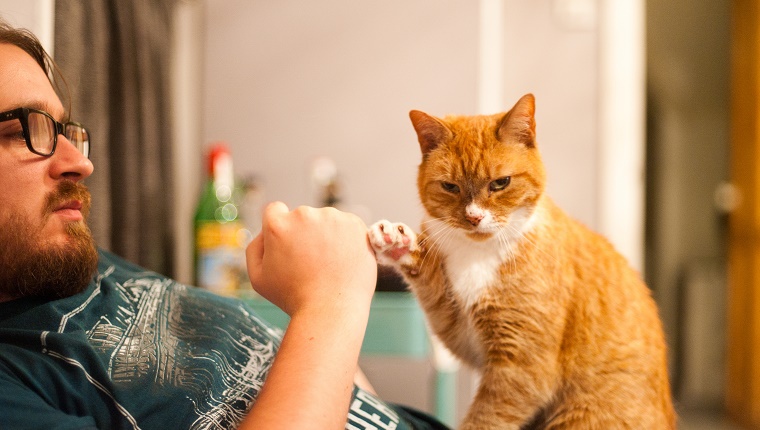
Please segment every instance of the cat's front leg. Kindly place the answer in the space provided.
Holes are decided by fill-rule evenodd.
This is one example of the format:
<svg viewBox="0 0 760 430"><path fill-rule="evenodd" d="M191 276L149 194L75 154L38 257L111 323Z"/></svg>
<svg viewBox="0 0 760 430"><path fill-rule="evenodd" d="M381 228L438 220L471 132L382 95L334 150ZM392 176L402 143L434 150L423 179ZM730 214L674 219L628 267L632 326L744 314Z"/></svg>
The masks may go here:
<svg viewBox="0 0 760 430"><path fill-rule="evenodd" d="M558 368L554 360L541 354L526 353L515 357L521 364L511 362L505 357L495 359L508 361L498 365L493 359L484 366L478 390L462 423L458 430L509 430L545 428L540 414L553 400L557 400L557 386L560 378ZM579 426L578 429L615 429L616 427ZM526 350L531 347L525 345Z"/></svg>
<svg viewBox="0 0 760 430"><path fill-rule="evenodd" d="M372 247L376 254L378 264L394 267L403 274L411 276L416 276L419 272L418 264L419 260L420 247L418 243L416 233L409 227L402 223L392 223L386 220L381 220L369 227L368 234L369 240Z"/></svg>

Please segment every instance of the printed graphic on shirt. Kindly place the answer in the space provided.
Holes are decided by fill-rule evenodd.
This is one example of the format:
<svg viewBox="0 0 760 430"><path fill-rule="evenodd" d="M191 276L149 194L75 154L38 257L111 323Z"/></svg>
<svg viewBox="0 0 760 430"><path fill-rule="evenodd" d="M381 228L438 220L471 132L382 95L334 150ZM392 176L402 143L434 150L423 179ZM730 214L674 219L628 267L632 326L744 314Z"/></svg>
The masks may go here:
<svg viewBox="0 0 760 430"><path fill-rule="evenodd" d="M128 385L145 381L162 386L182 387L194 405L198 418L192 428L227 428L237 425L258 393L272 362L281 335L264 324L252 323L258 319L242 306L235 308L217 306L205 296L188 293L188 287L171 280L153 277L126 280L117 286L120 304L104 315L87 331L90 343L107 358L109 374L116 385ZM66 321L73 319L85 305L62 318L61 331L65 329ZM100 294L100 287L92 295Z"/></svg>
<svg viewBox="0 0 760 430"><path fill-rule="evenodd" d="M356 389L350 407L348 421L346 425L346 430L395 430L399 425L399 417L397 413L381 401L369 394L359 389Z"/></svg>
<svg viewBox="0 0 760 430"><path fill-rule="evenodd" d="M69 356L51 347L46 340L48 332L43 332L41 338L44 353L79 369L94 387L113 402L114 407L124 418L125 425L140 429L140 418L133 416L129 406L119 402L117 393L138 391L146 387L167 387L183 393L196 411L192 429L210 429L233 428L239 424L260 390L273 361L283 334L262 321L242 304L232 301L210 299L207 294L151 273L132 273L127 278L112 266L101 272L90 295L72 311L61 316L57 331L63 333L72 327L85 328L88 342L101 355L111 381L98 381L86 363L80 362L78 356ZM409 430L409 424L387 405L372 395L355 387L345 428L349 430Z"/></svg>

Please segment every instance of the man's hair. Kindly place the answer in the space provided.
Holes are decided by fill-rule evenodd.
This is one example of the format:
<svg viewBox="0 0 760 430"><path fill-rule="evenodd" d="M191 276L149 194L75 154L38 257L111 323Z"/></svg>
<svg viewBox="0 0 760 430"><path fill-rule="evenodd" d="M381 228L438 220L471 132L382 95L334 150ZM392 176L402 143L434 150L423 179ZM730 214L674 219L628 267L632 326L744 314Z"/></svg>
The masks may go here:
<svg viewBox="0 0 760 430"><path fill-rule="evenodd" d="M30 31L26 29L13 27L0 17L0 43L5 43L14 45L20 48L29 54L40 66L49 77L53 69L52 60L44 49L36 36Z"/></svg>
<svg viewBox="0 0 760 430"><path fill-rule="evenodd" d="M26 29L13 27L0 16L0 43L12 44L28 53L37 63L45 73L54 89L58 92L59 95L65 94L69 96L69 104L70 102L70 95L68 92L68 86L59 69L50 55L46 52L38 38L30 31ZM66 89L66 92L61 91L61 82Z"/></svg>

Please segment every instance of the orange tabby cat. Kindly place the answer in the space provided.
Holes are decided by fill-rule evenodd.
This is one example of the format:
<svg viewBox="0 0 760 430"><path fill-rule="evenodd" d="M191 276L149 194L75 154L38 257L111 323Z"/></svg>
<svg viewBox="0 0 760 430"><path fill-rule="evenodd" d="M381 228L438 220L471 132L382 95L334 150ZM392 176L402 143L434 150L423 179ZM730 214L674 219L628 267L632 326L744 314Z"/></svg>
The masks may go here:
<svg viewBox="0 0 760 430"><path fill-rule="evenodd" d="M534 96L524 95L508 113L489 116L452 116L440 119L415 110L410 113L423 155L418 177L419 196L427 213L419 237L408 226L381 221L369 228L370 240L380 263L395 267L405 278L426 313L432 330L458 358L482 373L479 389L460 429L675 429L675 418L668 378L664 337L656 306L646 285L604 238L571 219L544 194L545 172L535 141Z"/></svg>

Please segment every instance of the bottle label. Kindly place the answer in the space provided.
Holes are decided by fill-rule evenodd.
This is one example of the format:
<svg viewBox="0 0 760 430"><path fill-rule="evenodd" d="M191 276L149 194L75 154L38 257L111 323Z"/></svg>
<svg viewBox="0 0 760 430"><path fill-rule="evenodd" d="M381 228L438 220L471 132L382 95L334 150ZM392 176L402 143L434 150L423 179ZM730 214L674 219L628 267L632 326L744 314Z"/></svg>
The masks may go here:
<svg viewBox="0 0 760 430"><path fill-rule="evenodd" d="M207 222L198 224L196 232L197 266L197 276L198 286L218 294L232 296L236 294L240 285L248 278L245 265L245 245L247 233L242 223L236 222L221 223L213 222Z"/></svg>

